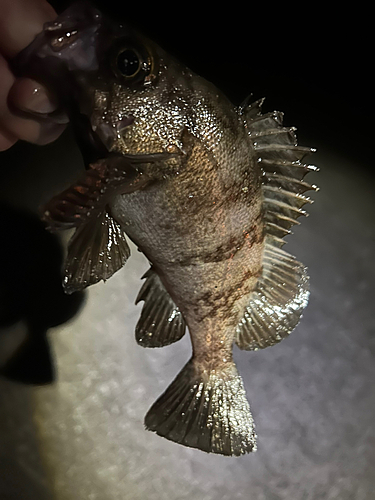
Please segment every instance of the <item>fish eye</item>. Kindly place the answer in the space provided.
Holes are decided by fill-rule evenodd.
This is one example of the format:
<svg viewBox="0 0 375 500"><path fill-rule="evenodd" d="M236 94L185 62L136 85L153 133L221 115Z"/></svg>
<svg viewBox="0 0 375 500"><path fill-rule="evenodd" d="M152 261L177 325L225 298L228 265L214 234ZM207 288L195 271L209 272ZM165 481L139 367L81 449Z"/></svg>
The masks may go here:
<svg viewBox="0 0 375 500"><path fill-rule="evenodd" d="M141 64L140 57L137 52L133 49L129 48L125 48L120 51L117 55L116 62L116 66L121 75L127 78L132 78L137 75L141 68Z"/></svg>
<svg viewBox="0 0 375 500"><path fill-rule="evenodd" d="M109 55L109 62L112 71L119 81L123 84L129 85L133 87L148 85L155 79L155 66L154 59L150 50L144 43L127 37L119 40L111 47Z"/></svg>

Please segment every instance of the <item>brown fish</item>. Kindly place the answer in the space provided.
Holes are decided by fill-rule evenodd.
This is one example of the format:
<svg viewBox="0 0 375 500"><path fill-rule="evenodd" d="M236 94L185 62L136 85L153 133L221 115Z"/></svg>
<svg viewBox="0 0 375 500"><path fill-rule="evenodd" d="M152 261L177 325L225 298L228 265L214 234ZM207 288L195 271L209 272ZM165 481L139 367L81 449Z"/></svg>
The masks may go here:
<svg viewBox="0 0 375 500"><path fill-rule="evenodd" d="M145 423L147 428L173 441L209 452L238 456L256 449L256 434L243 384L232 357L233 342L241 349L254 350L275 344L287 336L298 323L309 297L307 269L293 257L281 249L283 238L304 212L301 207L311 200L302 193L315 188L302 180L314 167L303 163L303 159L313 149L298 146L294 129L282 126L282 112L261 114L262 100L236 108L211 84L175 60L155 44L121 23L109 20L88 4L76 4L46 26L42 33L12 62L16 74L34 77L54 89L69 114L88 169L77 183L53 199L46 207L44 217L52 230L76 227L69 245L64 284L69 293L106 279L123 266L130 253L124 233L138 246L152 264L136 301L145 301L136 330L137 343L145 347L160 347L180 340L188 325L193 347L192 358L147 413Z"/></svg>

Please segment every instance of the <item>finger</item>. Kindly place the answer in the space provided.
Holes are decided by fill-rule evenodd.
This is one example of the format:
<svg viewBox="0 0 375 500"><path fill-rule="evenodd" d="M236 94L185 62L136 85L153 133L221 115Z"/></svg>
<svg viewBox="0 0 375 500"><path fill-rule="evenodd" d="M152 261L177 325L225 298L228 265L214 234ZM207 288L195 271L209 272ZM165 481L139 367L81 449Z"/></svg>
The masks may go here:
<svg viewBox="0 0 375 500"><path fill-rule="evenodd" d="M9 68L7 61L0 55L0 128L12 136L12 135L18 138L22 138L27 137L27 139L33 141L39 136L40 125L30 120L17 117L11 112L8 106L8 94L15 81L15 78Z"/></svg>
<svg viewBox="0 0 375 500"><path fill-rule="evenodd" d="M16 115L9 109L8 102L8 95L16 79L10 71L7 63L4 58L0 56L0 129L10 137L14 137L38 144L45 144L53 140L64 130L64 125L54 123L50 121L38 122L30 118L23 118Z"/></svg>
<svg viewBox="0 0 375 500"><path fill-rule="evenodd" d="M43 28L43 24L56 18L56 13L50 4L43 0L0 0L0 51L5 57L10 58L14 56L21 50L26 47Z"/></svg>
<svg viewBox="0 0 375 500"><path fill-rule="evenodd" d="M0 152L8 149L12 146L17 142L17 138L13 136L12 136L5 131L0 130Z"/></svg>
<svg viewBox="0 0 375 500"><path fill-rule="evenodd" d="M17 78L15 81L10 90L8 98L8 103L15 108L26 112L37 113L43 115L51 113L57 109L57 102L44 86L34 80L27 78Z"/></svg>
<svg viewBox="0 0 375 500"><path fill-rule="evenodd" d="M17 78L9 93L8 100L11 109L18 109L27 113L33 113L29 118L39 121L40 127L39 137L34 141L36 144L43 145L53 141L61 134L69 120L67 116L62 112L50 117L48 115L57 110L58 106L57 102L44 86L33 80L26 78Z"/></svg>

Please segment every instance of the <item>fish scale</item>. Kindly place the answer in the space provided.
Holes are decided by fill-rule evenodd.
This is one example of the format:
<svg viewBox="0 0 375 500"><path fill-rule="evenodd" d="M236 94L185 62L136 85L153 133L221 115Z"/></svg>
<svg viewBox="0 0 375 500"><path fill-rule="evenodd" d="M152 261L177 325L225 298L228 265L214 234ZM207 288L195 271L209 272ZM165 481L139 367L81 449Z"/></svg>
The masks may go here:
<svg viewBox="0 0 375 500"><path fill-rule="evenodd" d="M15 75L35 78L51 88L59 98L73 123L86 165L86 172L75 184L52 199L45 207L44 215L52 229L77 228L68 246L64 286L69 293L107 279L124 265L130 254L125 235L131 239L149 260L151 266L137 299L144 302L136 330L136 341L144 347L162 347L180 340L188 327L193 350L191 359L150 409L145 418L146 428L172 441L207 452L237 456L256 450L256 432L242 380L232 359L233 343L243 350L256 350L276 344L289 335L300 319L309 297L307 268L281 248L299 216L307 214L302 207L312 201L304 192L318 189L304 180L305 175L317 169L302 162L313 149L298 145L294 127L284 127L281 112L262 113L263 99L236 107L212 84L195 74L154 43L124 24L110 19L86 2L73 5L40 33L33 42L11 62Z"/></svg>

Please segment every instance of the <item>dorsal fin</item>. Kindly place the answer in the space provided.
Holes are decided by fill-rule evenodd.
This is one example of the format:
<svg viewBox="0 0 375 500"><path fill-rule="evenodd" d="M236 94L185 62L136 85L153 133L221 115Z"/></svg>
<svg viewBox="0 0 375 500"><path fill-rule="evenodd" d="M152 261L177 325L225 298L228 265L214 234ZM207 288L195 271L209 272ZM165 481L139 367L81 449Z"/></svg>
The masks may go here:
<svg viewBox="0 0 375 500"><path fill-rule="evenodd" d="M312 203L311 199L303 194L308 190L317 190L316 185L311 185L303 180L306 174L318 168L303 163L305 156L315 150L298 145L294 127L283 127L283 113L277 111L261 114L261 108L264 98L239 109L241 115L245 118L249 136L259 163L263 172L263 201L266 237L262 263L263 269L255 290L251 294L243 318L237 327L236 342L241 349L254 350L272 345L282 340L295 328L308 301L309 293L309 282L306 268L292 256L280 249L285 242L283 238L290 233L290 229L294 224L298 224L297 217L308 214L302 207L307 203Z"/></svg>
<svg viewBox="0 0 375 500"><path fill-rule="evenodd" d="M294 127L283 127L283 113L275 111L268 113L262 114L261 109L264 99L260 99L251 104L242 106L239 111L245 118L250 139L253 145L257 160L260 164L263 174L264 212L265 216L267 241L280 248L285 243L283 237L290 233L291 226L298 223L297 218L302 215L307 215L306 211L301 208L307 203L312 203L311 199L303 194L309 190L317 190L316 185L311 185L303 180L304 176L311 171L316 171L317 167L303 163L304 157L316 150L298 145Z"/></svg>
<svg viewBox="0 0 375 500"><path fill-rule="evenodd" d="M141 315L136 327L136 342L144 347L162 347L180 340L184 334L186 329L186 324L181 312L174 302L165 288L160 278L152 267L144 274L145 281L136 299L136 304L143 299L144 303Z"/></svg>

